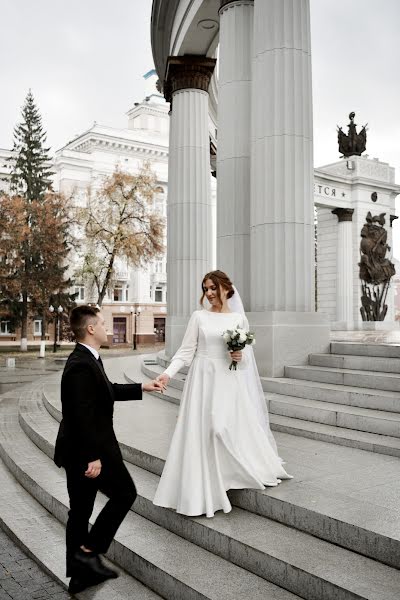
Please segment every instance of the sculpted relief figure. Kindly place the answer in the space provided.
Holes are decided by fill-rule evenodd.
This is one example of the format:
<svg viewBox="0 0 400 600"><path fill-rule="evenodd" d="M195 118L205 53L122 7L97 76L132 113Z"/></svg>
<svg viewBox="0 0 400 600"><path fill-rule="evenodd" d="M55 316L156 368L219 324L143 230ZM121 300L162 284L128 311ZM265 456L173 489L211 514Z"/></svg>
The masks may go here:
<svg viewBox="0 0 400 600"><path fill-rule="evenodd" d="M360 309L363 321L383 321L387 312L387 306L385 303L390 283L391 278L395 273L395 268L393 264L386 255L391 249L387 242L387 232L384 227L385 223L385 212L373 217L370 211L368 212L365 223L361 231L361 238L360 249L361 257L359 265L362 292L361 301L362 305Z"/></svg>

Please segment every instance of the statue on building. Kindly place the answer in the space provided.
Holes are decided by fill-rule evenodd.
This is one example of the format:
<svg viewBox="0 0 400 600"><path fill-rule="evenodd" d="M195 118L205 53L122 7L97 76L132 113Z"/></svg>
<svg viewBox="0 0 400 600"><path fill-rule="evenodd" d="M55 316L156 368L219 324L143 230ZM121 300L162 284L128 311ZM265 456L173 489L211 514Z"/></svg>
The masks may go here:
<svg viewBox="0 0 400 600"><path fill-rule="evenodd" d="M387 231L384 227L385 223L385 213L372 217L371 212L368 212L365 223L361 231L361 238L360 249L361 259L359 265L360 269L359 274L361 281L362 296L361 297L361 306L360 310L363 321L384 321L388 307L386 303L386 299L390 284L390 280L395 273L395 269L394 265L386 255L391 249L387 242Z"/></svg>
<svg viewBox="0 0 400 600"><path fill-rule="evenodd" d="M360 156L366 149L367 125L363 126L360 132L357 134L356 125L354 122L355 112L351 112L349 115L350 121L348 128L348 133L347 135L343 132L342 127L337 126L338 128L338 137L339 151L344 157L348 157L354 155Z"/></svg>

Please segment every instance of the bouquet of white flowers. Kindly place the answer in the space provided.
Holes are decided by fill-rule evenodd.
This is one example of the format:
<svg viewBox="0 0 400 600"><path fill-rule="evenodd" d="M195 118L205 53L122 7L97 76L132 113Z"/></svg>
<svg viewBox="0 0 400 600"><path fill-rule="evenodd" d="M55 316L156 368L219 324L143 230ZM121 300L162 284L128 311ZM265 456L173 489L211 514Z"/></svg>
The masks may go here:
<svg viewBox="0 0 400 600"><path fill-rule="evenodd" d="M255 338L255 334L245 330L237 326L235 329L226 331L222 334L223 338L227 344L229 352L239 351L243 350L246 345L254 345L256 342ZM237 362L233 360L228 368L231 370L237 370Z"/></svg>

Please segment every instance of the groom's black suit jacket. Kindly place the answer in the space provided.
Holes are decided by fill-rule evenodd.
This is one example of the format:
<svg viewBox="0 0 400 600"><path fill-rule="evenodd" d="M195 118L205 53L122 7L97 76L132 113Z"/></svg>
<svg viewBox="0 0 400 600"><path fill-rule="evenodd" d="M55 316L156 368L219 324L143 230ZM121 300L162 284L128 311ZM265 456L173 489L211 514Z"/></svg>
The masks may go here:
<svg viewBox="0 0 400 600"><path fill-rule="evenodd" d="M61 388L61 397L63 418L60 425L56 443L54 461L59 467L77 464L84 466L88 463L98 459L110 463L121 460L121 455L118 443L113 428L113 409L114 401L135 400L142 400L142 391L141 384L116 384L109 381L101 364L85 346L77 344L67 361L62 377Z"/></svg>

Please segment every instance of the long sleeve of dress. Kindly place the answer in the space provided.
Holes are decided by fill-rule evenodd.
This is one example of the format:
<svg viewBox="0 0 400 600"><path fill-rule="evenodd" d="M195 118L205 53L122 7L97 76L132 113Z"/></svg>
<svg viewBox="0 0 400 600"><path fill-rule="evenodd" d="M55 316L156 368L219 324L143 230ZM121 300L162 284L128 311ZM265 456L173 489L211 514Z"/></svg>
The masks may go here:
<svg viewBox="0 0 400 600"><path fill-rule="evenodd" d="M196 352L198 340L198 315L196 310L192 315L189 321L182 343L180 347L174 356L169 366L164 372L171 378L184 366L190 366Z"/></svg>

